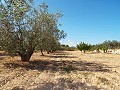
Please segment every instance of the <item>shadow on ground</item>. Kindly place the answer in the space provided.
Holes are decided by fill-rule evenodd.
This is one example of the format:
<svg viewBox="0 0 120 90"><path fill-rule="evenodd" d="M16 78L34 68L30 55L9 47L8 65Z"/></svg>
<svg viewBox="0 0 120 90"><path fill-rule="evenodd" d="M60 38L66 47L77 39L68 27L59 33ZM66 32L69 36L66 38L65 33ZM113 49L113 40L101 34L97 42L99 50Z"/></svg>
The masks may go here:
<svg viewBox="0 0 120 90"><path fill-rule="evenodd" d="M100 90L100 88L98 88L95 86L89 86L85 83L77 82L75 83L71 80L66 79L62 78L60 78L56 84L51 82L48 82L43 85L44 86L39 86L31 90Z"/></svg>
<svg viewBox="0 0 120 90"><path fill-rule="evenodd" d="M54 54L53 56L49 56L53 60L40 60L42 59L35 60L25 63L20 61L14 62L10 62L4 63L4 65L5 67L10 69L23 68L27 70L31 70L46 71L48 70L52 72L57 72L61 71L63 72L70 73L72 71L80 71L97 72L109 72L108 66L98 63L92 62L88 62L80 60L78 60L76 61L71 59L75 58L77 57L73 57L71 56L70 62L69 60L65 60L66 58L70 58L69 56L66 57L62 55L68 55L68 53L57 53L55 57L54 58ZM26 89L29 90L100 90L102 89L95 86L89 86L85 83L79 82L75 82L69 79L61 78L56 82L55 83L53 82L47 82L47 81L42 84L44 85L37 85L31 89L32 88ZM27 90L18 86L17 88L17 86L12 89L13 90ZM62 58L62 60L56 61L55 59L58 58Z"/></svg>
<svg viewBox="0 0 120 90"><path fill-rule="evenodd" d="M5 55L6 57L7 55L8 54L1 52L0 52L0 60L3 60Z"/></svg>
<svg viewBox="0 0 120 90"><path fill-rule="evenodd" d="M0 52L0 56L5 56L6 54L2 52Z"/></svg>
<svg viewBox="0 0 120 90"><path fill-rule="evenodd" d="M72 56L62 55L53 55L49 56L45 56L45 57L54 58L78 58L76 56Z"/></svg>
<svg viewBox="0 0 120 90"><path fill-rule="evenodd" d="M0 56L0 60L4 60L4 57L2 56Z"/></svg>
<svg viewBox="0 0 120 90"><path fill-rule="evenodd" d="M54 55L69 55L70 53L62 51L58 51L54 53L52 54Z"/></svg>
<svg viewBox="0 0 120 90"><path fill-rule="evenodd" d="M8 53L4 52L5 51L0 51L0 60L3 60L7 57L5 56L9 56Z"/></svg>
<svg viewBox="0 0 120 90"><path fill-rule="evenodd" d="M92 62L78 61L69 61L65 60L67 61L63 61L47 60L42 61L44 60L34 60L36 61L31 61L27 63L18 62L10 63L4 63L4 66L8 68L17 68L21 67L26 69L29 70L36 70L40 71L49 70L53 72L62 71L68 72L75 71L83 71L98 72L107 72L109 71L108 66L105 65Z"/></svg>
<svg viewBox="0 0 120 90"><path fill-rule="evenodd" d="M42 85L39 86L38 84L36 87L30 88L27 90L100 90L103 88L99 88L95 86L89 86L85 83L79 82L74 82L71 80L63 78L60 78L57 83L50 82L46 82ZM18 87L15 87L11 90L26 90L26 89Z"/></svg>
<svg viewBox="0 0 120 90"><path fill-rule="evenodd" d="M0 51L0 56L8 56L8 53L4 52L5 51Z"/></svg>
<svg viewBox="0 0 120 90"><path fill-rule="evenodd" d="M62 71L68 72L75 71L83 71L98 72L107 72L109 71L108 66L107 66L103 64L92 62L88 62L80 60L78 60L76 61L71 59L76 58L75 56L70 56L69 53L65 52L64 53L62 52L53 53L56 55L54 56L55 55L47 56L48 57L52 57L50 58L54 60L39 60L41 59L31 61L26 63L22 62L14 62L4 63L4 66L8 68L17 68L21 67L26 69L27 70L34 70L43 71L48 70L53 72ZM56 61L55 59L58 58L62 58L62 60ZM66 58L70 58L70 62L69 60L66 60Z"/></svg>

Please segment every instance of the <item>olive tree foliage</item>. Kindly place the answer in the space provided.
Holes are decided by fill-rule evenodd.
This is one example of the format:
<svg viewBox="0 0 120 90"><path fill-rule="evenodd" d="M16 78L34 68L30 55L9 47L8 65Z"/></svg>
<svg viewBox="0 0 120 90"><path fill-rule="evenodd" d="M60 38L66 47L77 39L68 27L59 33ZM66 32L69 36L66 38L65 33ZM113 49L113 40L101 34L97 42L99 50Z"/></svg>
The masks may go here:
<svg viewBox="0 0 120 90"><path fill-rule="evenodd" d="M104 42L108 43L107 44L110 50L111 49L119 49L120 47L120 41L114 40L111 41L109 40Z"/></svg>
<svg viewBox="0 0 120 90"><path fill-rule="evenodd" d="M84 51L84 53L88 50L92 49L91 48L91 45L83 42L81 42L81 43L77 45L78 50L82 51L80 52Z"/></svg>
<svg viewBox="0 0 120 90"><path fill-rule="evenodd" d="M115 52L115 49L119 49L120 47L120 42L116 40L111 40L113 41L107 40L109 41L105 41L101 44L105 46L103 48L105 53L106 53L108 49L113 49Z"/></svg>
<svg viewBox="0 0 120 90"><path fill-rule="evenodd" d="M120 42L116 40L111 40L113 41L107 40L105 41L104 42L100 44L92 45L91 51L92 49L92 51L97 50L97 52L100 52L100 50L103 50L104 53L107 53L108 49L115 49L113 50L118 49L120 49Z"/></svg>
<svg viewBox="0 0 120 90"><path fill-rule="evenodd" d="M41 53L44 49L45 50L49 53L49 51L53 51L59 48L60 47L60 43L58 42L61 38L65 38L66 36L66 35L63 30L61 32L58 28L58 19L63 16L60 12L56 12L56 14L54 14L48 13L48 7L44 2L41 6L40 4L39 10L41 10L38 12L41 12L37 14L39 19L38 20L40 21L37 21L41 23L39 24L42 30L42 37L39 41L40 44L37 46L37 50L41 50Z"/></svg>
<svg viewBox="0 0 120 90"><path fill-rule="evenodd" d="M103 42L102 44L98 44L94 45L91 46L91 51L92 51L96 50L99 54L100 50L104 50L103 51L105 54L109 48L108 47L107 43Z"/></svg>
<svg viewBox="0 0 120 90"><path fill-rule="evenodd" d="M104 53L108 53L107 52L109 48L109 45L107 41L104 41L101 45L100 49L103 50Z"/></svg>
<svg viewBox="0 0 120 90"><path fill-rule="evenodd" d="M50 48L53 43L51 42L55 42L58 43L60 39L64 38L66 36L64 33L64 31L60 31L58 28L58 20L61 16L61 13L58 12L54 14L48 12L48 6L44 3L41 4L38 9L33 8L32 5L33 0L2 0L4 1L0 1L0 46L1 46L3 50L7 51L9 54L13 56L17 54L20 55L22 61L29 61L31 56L34 52L34 50L45 50L48 48Z"/></svg>
<svg viewBox="0 0 120 90"><path fill-rule="evenodd" d="M1 45L3 49L3 50L7 51L10 55L15 55L17 53L20 55L22 60L27 59L25 60L29 59L32 54L34 50L33 45L34 44L30 41L30 37L31 38L34 36L30 33L32 33L32 30L30 30L28 22L28 20L26 20L30 17L26 14L30 11L31 7L30 6L31 1L21 0L17 1L19 0L3 0L4 2L4 4L1 0L0 5L0 31L1 35L0 37ZM31 42L32 44L30 44Z"/></svg>

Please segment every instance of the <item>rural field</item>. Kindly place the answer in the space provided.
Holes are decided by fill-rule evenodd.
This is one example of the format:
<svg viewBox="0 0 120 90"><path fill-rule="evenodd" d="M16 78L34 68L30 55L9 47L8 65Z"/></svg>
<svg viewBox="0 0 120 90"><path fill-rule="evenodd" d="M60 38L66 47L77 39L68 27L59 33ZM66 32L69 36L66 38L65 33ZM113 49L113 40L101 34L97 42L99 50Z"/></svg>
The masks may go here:
<svg viewBox="0 0 120 90"><path fill-rule="evenodd" d="M119 6L120 0L66 0L5 0L0 0L0 90L120 90L120 4Z"/></svg>
<svg viewBox="0 0 120 90"><path fill-rule="evenodd" d="M18 56L17 56L13 58L10 57L5 55L4 52L0 52L0 90L120 90L120 55L112 54L108 54L96 53L98 54L92 53L86 54L82 53L79 51L61 51L50 54L45 54L45 56L41 56L41 53L37 52L33 54L30 61L28 62L22 62Z"/></svg>

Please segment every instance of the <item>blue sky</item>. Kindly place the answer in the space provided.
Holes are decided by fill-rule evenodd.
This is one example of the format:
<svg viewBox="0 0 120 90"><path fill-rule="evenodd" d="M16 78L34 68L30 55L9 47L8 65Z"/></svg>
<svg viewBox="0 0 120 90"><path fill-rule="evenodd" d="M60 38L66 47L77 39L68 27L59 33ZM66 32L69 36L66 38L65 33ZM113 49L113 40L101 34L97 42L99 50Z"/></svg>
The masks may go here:
<svg viewBox="0 0 120 90"><path fill-rule="evenodd" d="M38 5L43 1L47 3L49 7L49 11L54 13L56 10L63 11L61 12L65 15L58 21L63 25L59 28L62 29L67 33L67 36L65 40L61 40L61 43L68 44L71 46L74 46L82 41L89 43L94 44L100 43L106 40L116 40L120 41L120 0L33 0L35 1L35 5Z"/></svg>

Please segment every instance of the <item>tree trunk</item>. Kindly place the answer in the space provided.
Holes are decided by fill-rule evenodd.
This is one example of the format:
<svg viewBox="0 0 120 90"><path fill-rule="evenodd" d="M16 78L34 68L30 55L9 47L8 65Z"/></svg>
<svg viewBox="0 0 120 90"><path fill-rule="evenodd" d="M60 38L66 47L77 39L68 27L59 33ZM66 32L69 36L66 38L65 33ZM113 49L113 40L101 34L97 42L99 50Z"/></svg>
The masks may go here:
<svg viewBox="0 0 120 90"><path fill-rule="evenodd" d="M97 53L100 53L100 51L101 50L97 49Z"/></svg>
<svg viewBox="0 0 120 90"><path fill-rule="evenodd" d="M42 56L44 56L42 49L41 52Z"/></svg>
<svg viewBox="0 0 120 90"><path fill-rule="evenodd" d="M29 62L31 57L31 55L22 55L21 57L21 61L25 62Z"/></svg>
<svg viewBox="0 0 120 90"><path fill-rule="evenodd" d="M85 52L87 51L83 50L85 54Z"/></svg>
<svg viewBox="0 0 120 90"><path fill-rule="evenodd" d="M116 49L114 49L114 54L116 54Z"/></svg>
<svg viewBox="0 0 120 90"><path fill-rule="evenodd" d="M27 53L26 53L21 52L23 53L19 52L17 53L20 55L21 59L21 61L25 62L29 62L34 50L31 51Z"/></svg>
<svg viewBox="0 0 120 90"><path fill-rule="evenodd" d="M49 51L47 51L47 54L49 54Z"/></svg>
<svg viewBox="0 0 120 90"><path fill-rule="evenodd" d="M103 50L104 53L107 53L105 52L107 51Z"/></svg>
<svg viewBox="0 0 120 90"><path fill-rule="evenodd" d="M56 52L53 50L51 50L51 53Z"/></svg>

